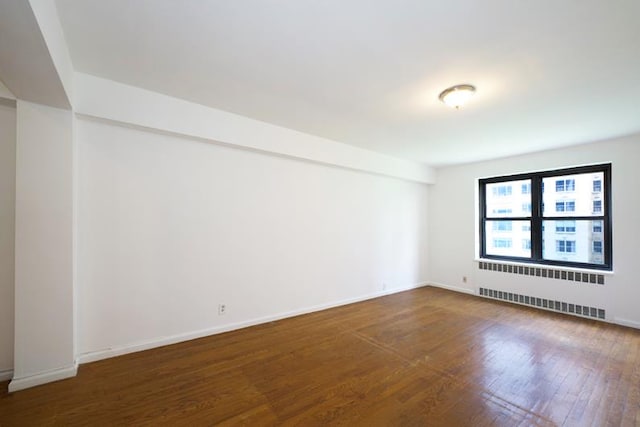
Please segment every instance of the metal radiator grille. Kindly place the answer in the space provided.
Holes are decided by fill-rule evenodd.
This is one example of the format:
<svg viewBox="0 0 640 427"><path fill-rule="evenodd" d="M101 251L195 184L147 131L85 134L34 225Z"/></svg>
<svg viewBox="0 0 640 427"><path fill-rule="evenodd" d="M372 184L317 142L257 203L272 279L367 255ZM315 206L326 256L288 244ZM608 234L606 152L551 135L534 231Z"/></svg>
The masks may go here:
<svg viewBox="0 0 640 427"><path fill-rule="evenodd" d="M534 307L539 307L560 312L600 319L605 319L606 314L604 309L560 301L552 300L514 293L484 288L479 288L479 294L485 297L522 304Z"/></svg>
<svg viewBox="0 0 640 427"><path fill-rule="evenodd" d="M554 279L565 280L603 285L605 284L605 276L601 274L582 272L578 272L539 267L504 264L488 262L479 262L479 270L496 271L506 273L533 276Z"/></svg>

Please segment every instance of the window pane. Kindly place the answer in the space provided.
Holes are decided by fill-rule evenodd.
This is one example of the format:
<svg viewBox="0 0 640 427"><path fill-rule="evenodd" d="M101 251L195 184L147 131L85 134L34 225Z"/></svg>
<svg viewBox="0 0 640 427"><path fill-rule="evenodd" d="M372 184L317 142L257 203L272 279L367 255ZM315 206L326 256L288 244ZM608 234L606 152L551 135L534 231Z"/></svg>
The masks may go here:
<svg viewBox="0 0 640 427"><path fill-rule="evenodd" d="M542 186L543 190L543 204L544 216L548 217L577 216L600 216L604 210L604 194L602 186L602 182L604 178L604 172L596 172L580 174L549 177L543 178Z"/></svg>
<svg viewBox="0 0 640 427"><path fill-rule="evenodd" d="M523 180L494 183L488 183L485 188L486 194L486 216L490 218L511 217L529 217L531 214L531 179Z"/></svg>
<svg viewBox="0 0 640 427"><path fill-rule="evenodd" d="M543 258L548 260L578 262L579 263L604 264L604 251L602 227L602 220L551 220L543 222Z"/></svg>
<svg viewBox="0 0 640 427"><path fill-rule="evenodd" d="M531 257L531 243L530 221L524 220L513 221L509 220L488 220L486 223L486 233L485 238L486 250L486 254L516 257Z"/></svg>

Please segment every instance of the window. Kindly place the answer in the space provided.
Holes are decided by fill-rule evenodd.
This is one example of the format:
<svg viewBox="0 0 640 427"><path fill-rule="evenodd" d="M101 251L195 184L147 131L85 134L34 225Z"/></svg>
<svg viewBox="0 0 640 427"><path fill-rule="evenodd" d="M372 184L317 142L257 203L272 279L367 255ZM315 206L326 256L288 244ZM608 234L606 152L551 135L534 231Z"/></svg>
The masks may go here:
<svg viewBox="0 0 640 427"><path fill-rule="evenodd" d="M508 214L512 213L512 210L510 209L494 209L493 212L495 214Z"/></svg>
<svg viewBox="0 0 640 427"><path fill-rule="evenodd" d="M480 256L484 258L508 260L544 264L611 270L612 264L611 219L611 164L597 165L490 178L479 180L479 202Z"/></svg>
<svg viewBox="0 0 640 427"><path fill-rule="evenodd" d="M526 228L530 226L530 222L518 219L530 214L530 209L526 211L531 200L531 194L522 194L522 189L531 188L531 180L525 180L507 181L485 184L485 203L487 220L485 224L486 254L501 257L531 257L531 250L524 248L521 244L522 239L530 239L531 231Z"/></svg>
<svg viewBox="0 0 640 427"><path fill-rule="evenodd" d="M602 211L602 201L600 200L594 200L593 203L593 213L601 213Z"/></svg>
<svg viewBox="0 0 640 427"><path fill-rule="evenodd" d="M556 240L556 251L558 252L571 253L575 253L576 251L576 243L575 241L563 240Z"/></svg>
<svg viewBox="0 0 640 427"><path fill-rule="evenodd" d="M512 244L512 240L507 238L502 238L504 239L494 239L494 247L497 248L511 248Z"/></svg>
<svg viewBox="0 0 640 427"><path fill-rule="evenodd" d="M593 192L601 192L602 190L602 181L598 179L597 179L593 181Z"/></svg>
<svg viewBox="0 0 640 427"><path fill-rule="evenodd" d="M575 179L561 179L555 181L556 191L556 192L575 191Z"/></svg>
<svg viewBox="0 0 640 427"><path fill-rule="evenodd" d="M494 231L512 231L512 222L510 221L495 221L497 222L493 222L493 226L492 227Z"/></svg>
<svg viewBox="0 0 640 427"><path fill-rule="evenodd" d="M593 244L593 250L594 254L602 254L602 242L600 241L594 241Z"/></svg>
<svg viewBox="0 0 640 427"><path fill-rule="evenodd" d="M556 212L574 212L575 210L575 201L571 200L572 201L557 201L555 207L556 205Z"/></svg>
<svg viewBox="0 0 640 427"><path fill-rule="evenodd" d="M501 186L495 187L493 189L493 194L500 197L509 196L512 194L512 189L511 185L503 186L505 185Z"/></svg>
<svg viewBox="0 0 640 427"><path fill-rule="evenodd" d="M565 221L555 221L555 229L556 233L575 233L576 231L576 221L572 220L569 220Z"/></svg>

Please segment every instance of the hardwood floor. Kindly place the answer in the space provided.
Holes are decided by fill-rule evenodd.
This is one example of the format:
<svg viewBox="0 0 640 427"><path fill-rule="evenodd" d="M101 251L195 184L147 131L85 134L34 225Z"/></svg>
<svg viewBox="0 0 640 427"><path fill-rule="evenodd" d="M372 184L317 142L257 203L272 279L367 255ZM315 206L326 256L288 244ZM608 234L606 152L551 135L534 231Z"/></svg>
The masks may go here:
<svg viewBox="0 0 640 427"><path fill-rule="evenodd" d="M0 426L93 425L260 425L465 426L640 426L640 331L493 301L434 288L422 288L377 299L81 366L77 377L10 394L5 389L0 395Z"/></svg>

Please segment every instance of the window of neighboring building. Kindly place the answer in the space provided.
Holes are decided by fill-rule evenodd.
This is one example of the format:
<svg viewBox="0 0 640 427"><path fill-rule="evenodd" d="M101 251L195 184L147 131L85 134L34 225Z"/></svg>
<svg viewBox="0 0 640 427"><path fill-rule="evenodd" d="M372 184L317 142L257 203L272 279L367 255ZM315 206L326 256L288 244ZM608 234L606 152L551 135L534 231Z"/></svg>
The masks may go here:
<svg viewBox="0 0 640 427"><path fill-rule="evenodd" d="M493 223L492 227L494 231L512 231L512 222L510 221L500 221L496 222L493 222Z"/></svg>
<svg viewBox="0 0 640 427"><path fill-rule="evenodd" d="M602 181L598 179L597 179L593 181L593 192L601 192L602 190Z"/></svg>
<svg viewBox="0 0 640 427"><path fill-rule="evenodd" d="M494 247L499 248L511 248L512 244L512 240L508 238L504 238L500 239L494 239Z"/></svg>
<svg viewBox="0 0 640 427"><path fill-rule="evenodd" d="M600 241L594 241L593 244L593 250L594 254L602 254L602 242Z"/></svg>
<svg viewBox="0 0 640 427"><path fill-rule="evenodd" d="M555 181L556 192L575 191L575 179L561 179Z"/></svg>
<svg viewBox="0 0 640 427"><path fill-rule="evenodd" d="M612 264L611 221L611 164L597 165L490 178L480 180L480 255L484 258L501 259L546 264L611 270ZM571 192L570 199L564 199L560 193ZM523 242L514 246L511 242ZM511 188L522 189L514 192Z"/></svg>
<svg viewBox="0 0 640 427"><path fill-rule="evenodd" d="M593 211L594 213L598 213L602 212L602 201L600 200L594 200L593 203Z"/></svg>
<svg viewBox="0 0 640 427"><path fill-rule="evenodd" d="M512 213L512 209L494 209L493 212L495 214L508 214Z"/></svg>
<svg viewBox="0 0 640 427"><path fill-rule="evenodd" d="M575 253L576 251L576 243L575 241L563 240L556 240L556 251L558 252L571 253Z"/></svg>
<svg viewBox="0 0 640 427"><path fill-rule="evenodd" d="M575 233L576 231L576 221L572 220L569 220L565 221L555 221L555 229L556 233Z"/></svg>
<svg viewBox="0 0 640 427"><path fill-rule="evenodd" d="M495 187L493 189L493 194L496 196L503 196L501 197L513 195L512 194L512 189L511 185L505 185L501 186Z"/></svg>
<svg viewBox="0 0 640 427"><path fill-rule="evenodd" d="M556 205L556 212L574 212L575 210L575 201L571 200L572 201L557 201L555 207Z"/></svg>

